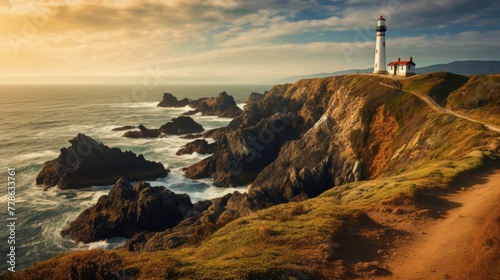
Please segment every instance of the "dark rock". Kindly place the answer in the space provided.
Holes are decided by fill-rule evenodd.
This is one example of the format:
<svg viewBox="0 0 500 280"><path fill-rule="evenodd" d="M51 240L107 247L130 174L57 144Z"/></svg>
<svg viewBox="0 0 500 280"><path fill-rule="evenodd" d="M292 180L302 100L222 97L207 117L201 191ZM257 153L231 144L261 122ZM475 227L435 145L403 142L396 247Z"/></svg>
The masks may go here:
<svg viewBox="0 0 500 280"><path fill-rule="evenodd" d="M117 127L112 129L112 131L126 131L131 130L136 128L136 126L130 125L126 125L128 126Z"/></svg>
<svg viewBox="0 0 500 280"><path fill-rule="evenodd" d="M162 100L157 106L164 107L184 107L188 105L189 104L189 100L186 98L179 100L174 96L170 93L164 93Z"/></svg>
<svg viewBox="0 0 500 280"><path fill-rule="evenodd" d="M142 125L142 124L137 127L141 130L139 131L128 131L121 137L136 138L158 138L161 133L159 129L149 129Z"/></svg>
<svg viewBox="0 0 500 280"><path fill-rule="evenodd" d="M202 98L200 98L196 100L193 100L189 102L189 106L192 108L196 108L199 104L204 102L210 98L204 97Z"/></svg>
<svg viewBox="0 0 500 280"><path fill-rule="evenodd" d="M158 129L149 129L142 125L137 126L141 131L127 131L122 137L135 138L156 138L161 136L161 134L177 135L193 133L198 133L204 131L204 128L199 124L189 117L183 116L177 117L179 118L174 118L169 122L163 125Z"/></svg>
<svg viewBox="0 0 500 280"><path fill-rule="evenodd" d="M220 140L225 133L226 129L226 127L220 127L222 128L217 128L206 131L203 135L204 138L212 138L217 141Z"/></svg>
<svg viewBox="0 0 500 280"><path fill-rule="evenodd" d="M188 115L192 115L201 112L202 115L212 115L222 117L233 118L241 115L242 111L236 104L233 97L229 95L225 92L221 92L217 97L206 99L201 99L195 102L190 103L189 105L196 109L183 114Z"/></svg>
<svg viewBox="0 0 500 280"><path fill-rule="evenodd" d="M179 247L185 244L200 244L205 238L209 236L219 228L241 216L237 210L231 209L230 201L233 196L242 195L236 192L235 193L226 195L222 197L204 201L197 202L178 225L161 232L151 233L140 233L131 238L124 246L131 251L146 251L151 252Z"/></svg>
<svg viewBox="0 0 500 280"><path fill-rule="evenodd" d="M247 102L246 100L247 105L251 103L255 103L263 99L265 95L260 93L254 92L252 92L248 99L247 98Z"/></svg>
<svg viewBox="0 0 500 280"><path fill-rule="evenodd" d="M70 141L71 146L67 148L62 148L60 154L56 159L45 162L43 168L37 176L36 181L37 184L42 184L46 187L56 186L61 189L84 188L82 187L111 185L122 176L130 181L151 180L167 176L169 172L161 163L148 161L141 155L137 156L133 153L129 151L122 152L119 148L109 148L100 142L89 137L83 134L79 134Z"/></svg>
<svg viewBox="0 0 500 280"><path fill-rule="evenodd" d="M211 177L216 170L216 160L212 159L213 155L187 168L182 169L185 171L185 176L188 178L195 179L199 179Z"/></svg>
<svg viewBox="0 0 500 280"><path fill-rule="evenodd" d="M236 131L226 133L220 140L216 152L210 157L197 164L187 168L185 175L189 178L199 178L205 175L209 175L214 174L214 183L218 186L226 187L244 185L252 182L261 171L276 158L282 145L289 140L297 138L303 125L301 119L296 113L288 113L286 114L276 114L264 120L253 126L242 128Z"/></svg>
<svg viewBox="0 0 500 280"><path fill-rule="evenodd" d="M213 153L216 149L217 148L217 144L216 142L209 144L206 140L202 139L198 139L194 141L189 143L188 143L176 153L177 155L190 154L196 152L200 154L209 154Z"/></svg>
<svg viewBox="0 0 500 280"><path fill-rule="evenodd" d="M160 127L161 133L175 135L188 134L204 132L204 128L199 124L189 117L183 116L171 119L173 120L165 124Z"/></svg>
<svg viewBox="0 0 500 280"><path fill-rule="evenodd" d="M184 194L180 195L172 192L161 187L151 187L147 182L139 182L133 188L128 182L123 179L119 179L114 186L108 195L103 195L98 201L96 205L82 212L68 227L61 232L62 236L66 236L76 241L88 243L106 239L110 237L117 236L129 238L141 232L148 231L159 231L176 226L184 218L183 209L187 209L191 210L193 206L188 195Z"/></svg>

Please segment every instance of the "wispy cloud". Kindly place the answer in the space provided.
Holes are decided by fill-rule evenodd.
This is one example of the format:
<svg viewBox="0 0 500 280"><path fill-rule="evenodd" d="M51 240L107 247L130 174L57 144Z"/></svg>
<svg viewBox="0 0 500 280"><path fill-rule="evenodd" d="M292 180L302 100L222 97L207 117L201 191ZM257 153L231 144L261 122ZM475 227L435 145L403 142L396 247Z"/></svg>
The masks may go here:
<svg viewBox="0 0 500 280"><path fill-rule="evenodd" d="M261 77L302 74L371 66L373 51L373 27L379 14L386 16L390 28L388 34L388 55L402 56L406 53L420 55L419 63L428 64L463 59L498 59L499 32L497 16L500 11L500 3L481 0L406 1L394 0L305 1L295 0L246 1L242 0L165 0L49 0L41 1L19 0L1 0L0 5L0 73L9 74L41 73L46 74L69 73L79 74L92 73L102 75L129 75L138 73L148 65L160 63L171 76L191 76L195 79L197 75L224 77L253 76L256 82Z"/></svg>

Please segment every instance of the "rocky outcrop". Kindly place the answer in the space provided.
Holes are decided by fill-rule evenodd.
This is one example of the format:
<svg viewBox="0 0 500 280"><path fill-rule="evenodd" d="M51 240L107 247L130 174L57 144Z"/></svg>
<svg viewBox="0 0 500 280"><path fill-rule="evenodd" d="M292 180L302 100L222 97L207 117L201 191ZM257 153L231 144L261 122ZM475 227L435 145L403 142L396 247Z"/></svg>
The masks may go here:
<svg viewBox="0 0 500 280"><path fill-rule="evenodd" d="M255 103L263 99L265 95L260 93L254 92L252 92L248 98L246 102L247 104L254 103Z"/></svg>
<svg viewBox="0 0 500 280"><path fill-rule="evenodd" d="M206 138L212 138L217 141L220 140L225 133L226 129L226 127L219 127L221 128L217 128L209 130L203 133L203 137Z"/></svg>
<svg viewBox="0 0 500 280"><path fill-rule="evenodd" d="M75 241L87 243L106 239L110 237L117 236L129 238L143 231L159 231L176 226L193 208L189 196L184 194L180 195L172 192L161 187L151 187L147 182L139 182L133 188L125 179L119 179L114 186L108 195L101 196L96 205L82 212L75 221L71 222L68 228L63 230L60 234Z"/></svg>
<svg viewBox="0 0 500 280"><path fill-rule="evenodd" d="M210 115L222 117L233 118L241 115L242 111L236 104L233 97L229 95L224 91L216 97L205 99L201 99L194 103L188 104L195 109L184 114L188 115L192 115L197 113L201 113L203 115Z"/></svg>
<svg viewBox="0 0 500 280"><path fill-rule="evenodd" d="M177 135L197 133L204 131L203 126L199 124L190 117L184 116L180 116L172 119L172 121L165 124L160 127L161 133L173 135Z"/></svg>
<svg viewBox="0 0 500 280"><path fill-rule="evenodd" d="M241 193L235 192L235 193L226 195L222 197L204 201L197 202L190 211L186 214L185 219L181 221L178 225L161 232L143 232L138 234L133 237L126 243L125 248L131 251L146 251L151 252L179 247L185 244L200 244L204 239L212 234L219 228L240 217L240 213L232 208L235 206L231 204L231 198L242 197Z"/></svg>
<svg viewBox="0 0 500 280"><path fill-rule="evenodd" d="M186 98L179 100L174 96L170 93L164 93L162 100L157 106L162 107L184 107L188 105L190 101Z"/></svg>
<svg viewBox="0 0 500 280"><path fill-rule="evenodd" d="M135 138L154 138L159 137L163 134L172 135L176 135L189 134L203 132L204 130L203 126L199 124L191 118L184 116L179 116L181 117L174 118L169 122L163 125L158 129L149 129L142 125L138 125L139 131L127 131L122 137Z"/></svg>
<svg viewBox="0 0 500 280"><path fill-rule="evenodd" d="M139 130L140 131L128 131L123 134L123 137L134 138L155 138L160 136L161 132L159 129L149 129L144 126L142 124L138 126Z"/></svg>
<svg viewBox="0 0 500 280"><path fill-rule="evenodd" d="M217 144L216 142L209 144L206 140L202 139L198 139L194 141L189 143L188 143L181 148L176 154L179 155L187 154L191 154L195 152L199 154L212 154L215 150L217 148Z"/></svg>
<svg viewBox="0 0 500 280"><path fill-rule="evenodd" d="M46 162L36 178L36 183L46 187L56 186L61 189L69 189L96 186L111 185L121 177L131 181L152 180L167 176L169 172L161 163L148 161L141 155L137 156L133 153L129 151L124 152L117 148L111 148L98 141L91 138L83 134L79 134L70 141L71 146L67 148L62 148L60 154L56 159Z"/></svg>
<svg viewBox="0 0 500 280"><path fill-rule="evenodd" d="M370 175L360 159L370 160L373 155L362 155L365 151L363 141L369 132L371 117L379 106L392 94L399 90L378 86L379 77L365 77L348 76L342 77L300 81L296 84L275 86L262 100L247 105L243 114L232 121L225 130L213 155L186 169L186 176L192 178L212 177L215 184L222 187L252 184L249 192L233 204L244 210L265 208L280 203L314 197L334 186L365 178Z"/></svg>
<svg viewBox="0 0 500 280"><path fill-rule="evenodd" d="M209 158L188 168L185 175L190 178L200 178L204 174L214 174L214 183L219 186L226 187L241 185L251 183L262 170L275 159L279 152L282 145L289 140L298 137L302 128L302 119L295 113L287 113L285 114L277 114L265 119L253 126L242 128L225 134L218 143L216 152Z"/></svg>

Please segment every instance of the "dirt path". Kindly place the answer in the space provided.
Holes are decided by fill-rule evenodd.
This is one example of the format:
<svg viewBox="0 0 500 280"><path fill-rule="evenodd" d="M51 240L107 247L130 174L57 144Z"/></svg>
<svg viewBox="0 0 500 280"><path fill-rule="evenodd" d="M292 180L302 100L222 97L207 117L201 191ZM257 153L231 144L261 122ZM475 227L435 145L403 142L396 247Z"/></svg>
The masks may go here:
<svg viewBox="0 0 500 280"><path fill-rule="evenodd" d="M446 113L454 115L457 117L481 124L485 126L490 130L492 131L499 132L500 134L500 129L499 127L476 120L457 113L443 108L438 104L430 97L426 95L420 94L416 92L409 91L409 94L410 93L416 96L424 102L435 111L438 112L442 113Z"/></svg>
<svg viewBox="0 0 500 280"><path fill-rule="evenodd" d="M446 113L451 114L457 117L481 124L483 125L490 130L493 131L500 133L500 127L482 122L465 116L449 110L441 107L440 105L435 102L432 98L427 95L424 95L417 92L411 91L406 91L414 95L424 102L425 103L433 110L440 113ZM392 79L397 83L397 86L390 85L385 83L379 82L379 84L388 87L401 90L402 89L401 85L397 79L393 77Z"/></svg>
<svg viewBox="0 0 500 280"><path fill-rule="evenodd" d="M443 197L447 200L462 205L447 212L443 219L434 220L430 219L422 224L418 224L414 229L410 241L395 250L396 254L386 261L387 268L394 274L380 279L410 279L414 280L423 279L427 280L434 279L472 279L464 274L469 268L474 269L476 264L482 262L481 248L485 242L481 239L493 239L493 243L498 242L499 237L498 220L500 216L500 170L496 170L466 189ZM482 275L478 275L478 279L500 279L499 271L495 270L495 275L489 275L487 271ZM491 220L495 226L490 237L484 236L487 232L486 227L492 224ZM494 250L496 255L500 254L497 245Z"/></svg>

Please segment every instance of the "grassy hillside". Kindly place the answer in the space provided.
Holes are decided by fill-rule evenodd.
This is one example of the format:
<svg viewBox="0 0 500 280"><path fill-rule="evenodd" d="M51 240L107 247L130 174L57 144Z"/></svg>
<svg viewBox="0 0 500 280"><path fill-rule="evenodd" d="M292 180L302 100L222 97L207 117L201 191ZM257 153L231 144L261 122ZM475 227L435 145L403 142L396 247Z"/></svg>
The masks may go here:
<svg viewBox="0 0 500 280"><path fill-rule="evenodd" d="M499 126L500 126L500 75L483 75L471 77L467 83L450 94L447 99L448 107L449 109L457 111L469 117Z"/></svg>
<svg viewBox="0 0 500 280"><path fill-rule="evenodd" d="M442 106L446 106L447 99L449 94L461 87L468 81L467 77L447 72L437 72L423 75L419 75L403 81L404 88L411 91L416 91L424 94L429 96Z"/></svg>
<svg viewBox="0 0 500 280"><path fill-rule="evenodd" d="M369 130L350 135L360 138L359 151L366 155L366 169L375 175L372 180L354 182L332 188L315 198L299 202L292 202L261 210L235 220L221 228L199 245L191 245L166 251L133 253L123 250L103 251L97 250L64 254L36 264L31 268L15 274L8 279L109 279L127 276L136 279L350 279L388 275L389 271L380 264L384 259L388 248L409 234L372 218L376 211L386 211L380 214L384 217L403 211L405 217L416 219L437 215L429 205L441 202L428 190L444 190L454 186L460 176L470 175L480 170L500 166L500 144L497 134L487 131L483 126L442 113L433 112L420 100L407 92L399 91L386 96L366 119ZM468 81L465 77L444 73L437 73L428 76L409 79L406 88L433 96L442 101ZM381 79L367 76L357 76L359 85ZM386 84L393 82L388 78Z"/></svg>

